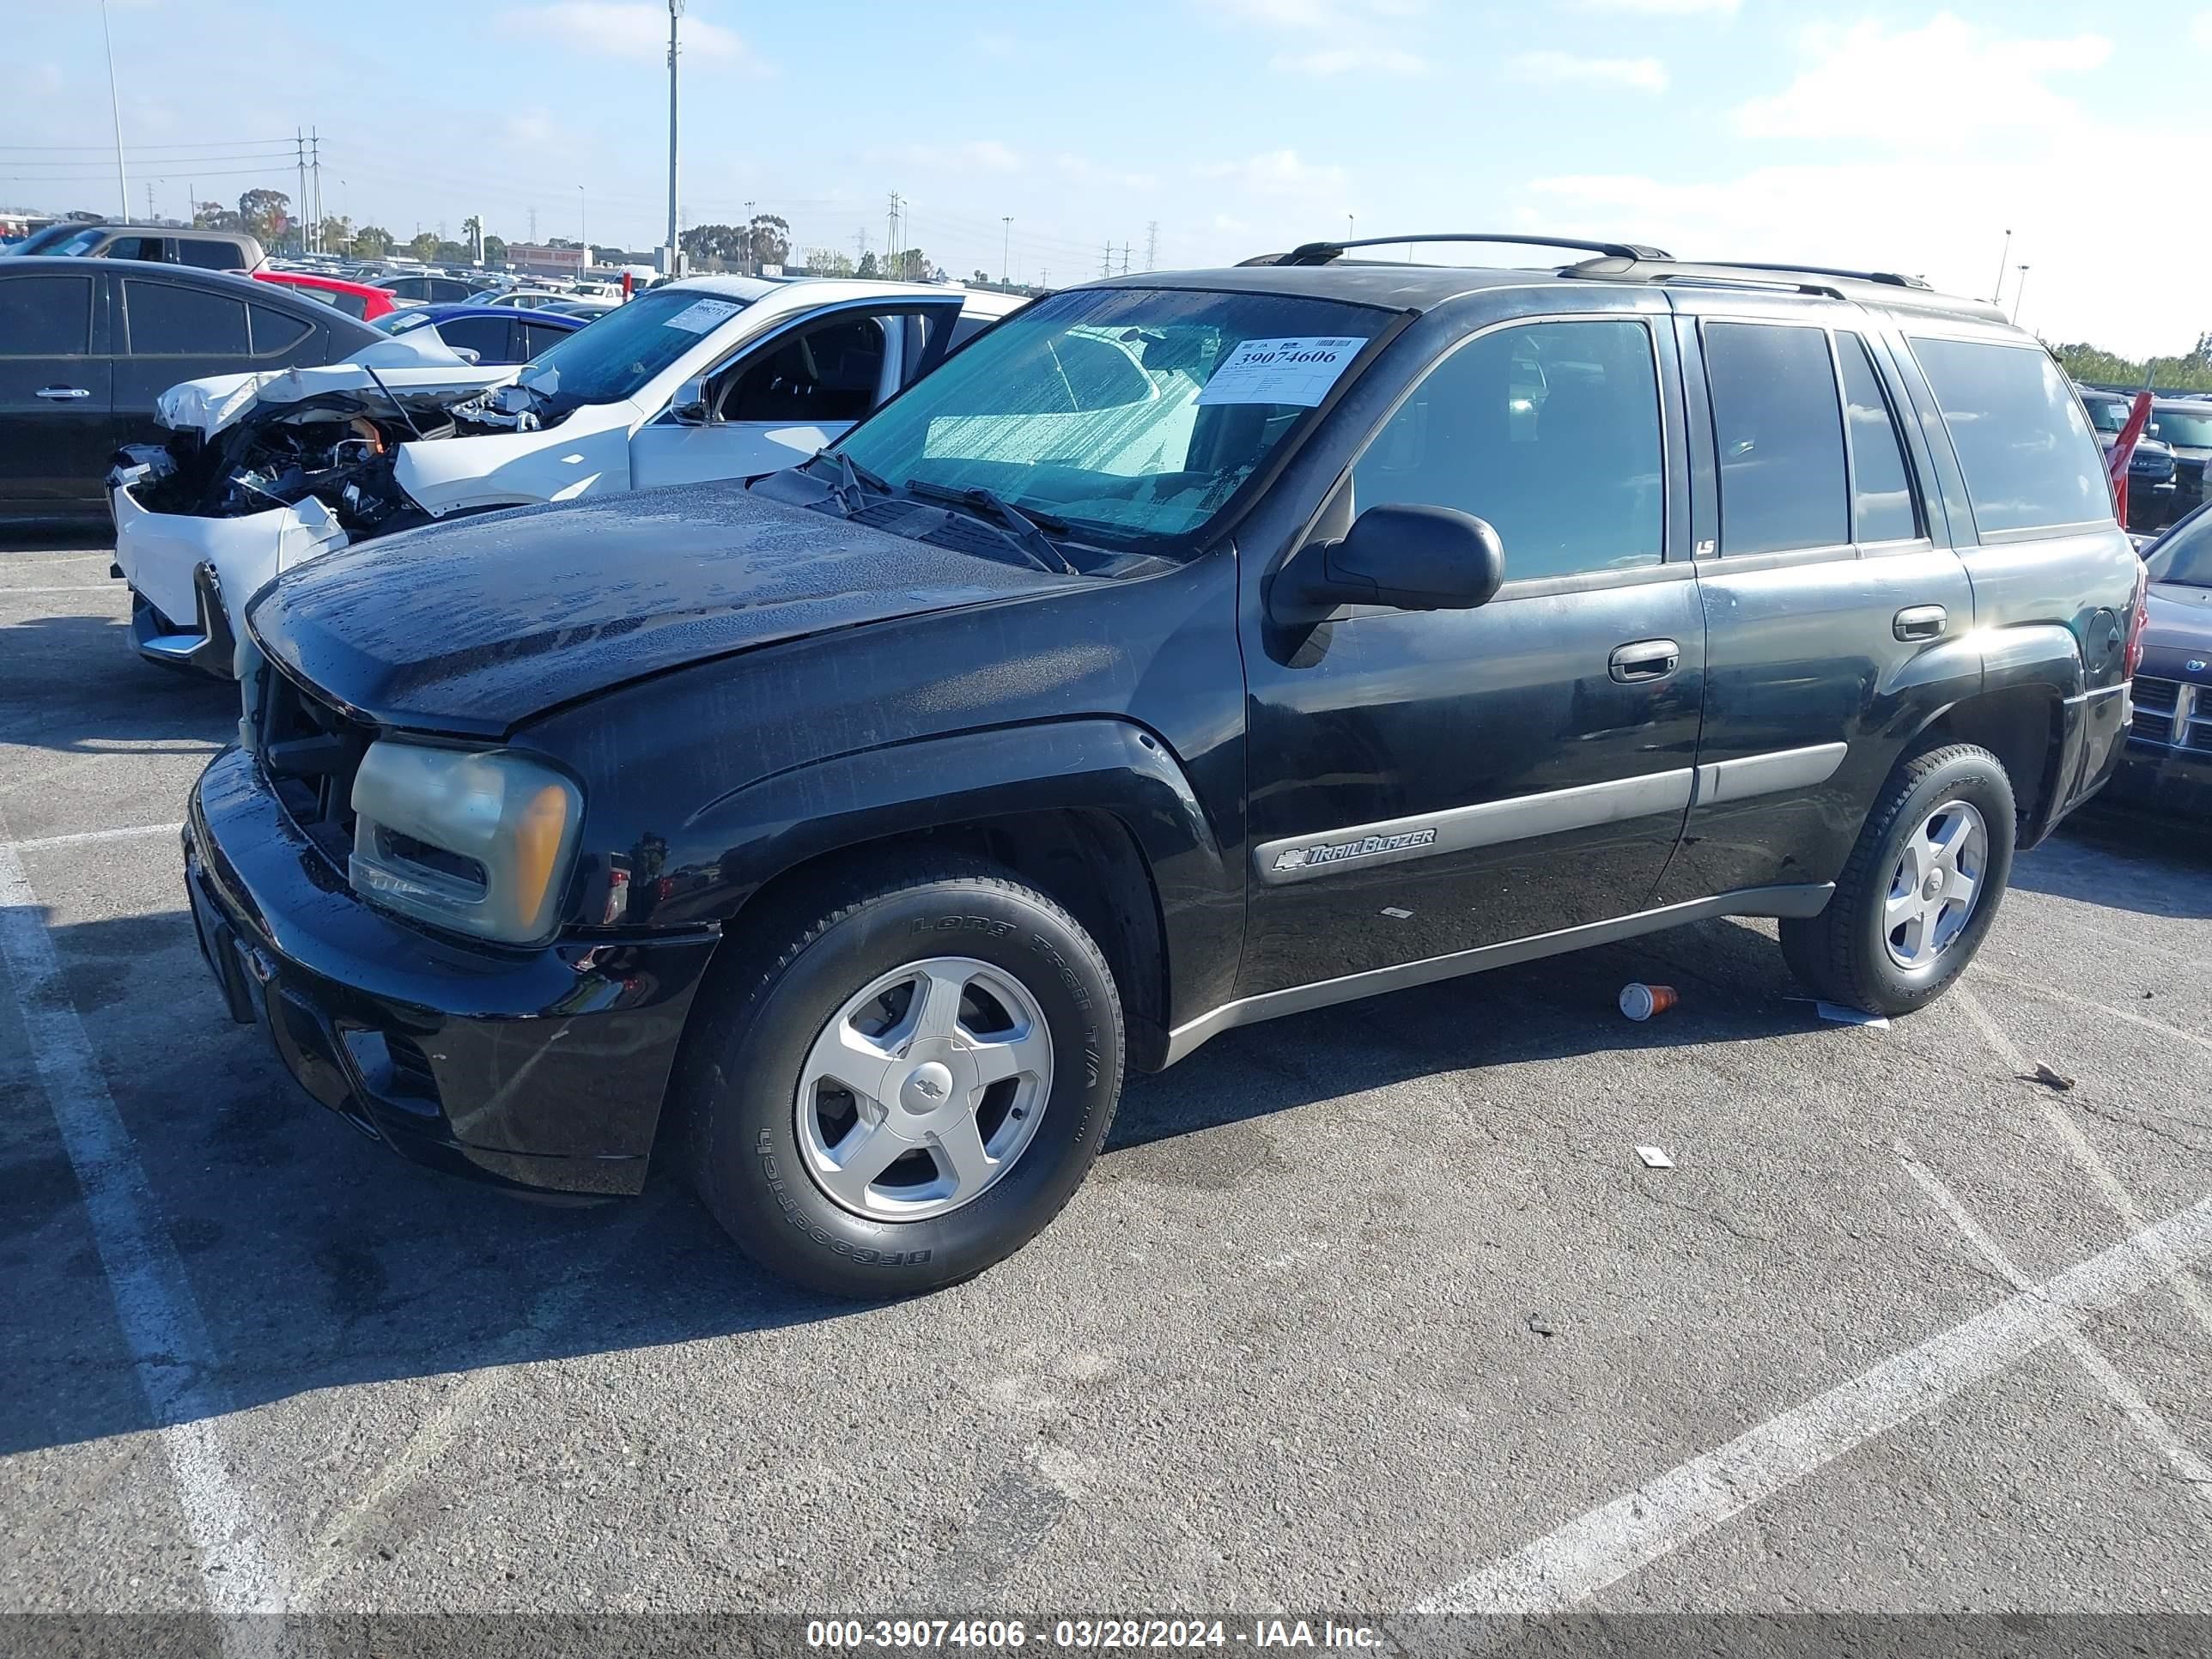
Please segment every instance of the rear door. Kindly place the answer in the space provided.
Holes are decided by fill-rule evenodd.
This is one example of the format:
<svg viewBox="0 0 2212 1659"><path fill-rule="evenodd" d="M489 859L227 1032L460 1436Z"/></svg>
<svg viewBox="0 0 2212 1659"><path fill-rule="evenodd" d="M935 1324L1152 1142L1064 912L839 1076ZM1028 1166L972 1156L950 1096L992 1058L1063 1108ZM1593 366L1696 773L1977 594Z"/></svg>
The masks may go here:
<svg viewBox="0 0 2212 1659"><path fill-rule="evenodd" d="M706 422L678 421L672 409L655 416L632 439L632 476L635 488L763 474L794 465L834 441L896 392L906 379L908 336L938 320L946 337L958 313L957 301L938 305L906 301L858 302L811 314L751 343L706 377Z"/></svg>
<svg viewBox="0 0 2212 1659"><path fill-rule="evenodd" d="M125 441L159 441L163 434L152 417L155 399L168 388L186 380L255 368L245 295L151 275L142 276L127 269L117 288L119 295L114 410Z"/></svg>
<svg viewBox="0 0 2212 1659"><path fill-rule="evenodd" d="M1881 321L1855 306L1682 289L1673 291L1691 404L1698 579L1707 636L1707 676L1696 797L1661 896L1670 903L1741 889L1832 881L1904 740L1897 722L1955 673L1978 684L1978 660L1958 644L1973 626L1973 590L1939 514L1931 520L1929 467Z"/></svg>
<svg viewBox="0 0 2212 1659"><path fill-rule="evenodd" d="M92 511L100 504L109 450L108 427L112 391L112 362L94 354L99 281L94 271L9 273L0 264L0 510L25 515Z"/></svg>

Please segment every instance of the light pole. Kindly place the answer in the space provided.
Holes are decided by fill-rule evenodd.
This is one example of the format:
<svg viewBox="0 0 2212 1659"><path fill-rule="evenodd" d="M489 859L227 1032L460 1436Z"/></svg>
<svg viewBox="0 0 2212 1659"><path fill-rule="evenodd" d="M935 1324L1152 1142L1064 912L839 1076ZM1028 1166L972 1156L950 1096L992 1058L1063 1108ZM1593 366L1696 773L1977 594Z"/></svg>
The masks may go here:
<svg viewBox="0 0 2212 1659"><path fill-rule="evenodd" d="M128 223L131 217L128 186L119 119L119 101L117 93L111 33L109 30L106 0L101 0L101 21L111 94L111 109L113 125L122 222Z"/></svg>
<svg viewBox="0 0 2212 1659"><path fill-rule="evenodd" d="M678 21L684 10L684 0L669 0L670 29L668 55L669 81L669 173L667 244L664 268L671 280L678 275L679 239L678 217Z"/></svg>
<svg viewBox="0 0 2212 1659"><path fill-rule="evenodd" d="M581 277L590 261L590 251L586 225L586 199L584 185L580 183L577 186L579 192L579 219L580 229L579 240L581 254L578 276Z"/></svg>
<svg viewBox="0 0 2212 1659"><path fill-rule="evenodd" d="M1002 256L1001 286L1009 286L1011 216L1002 216Z"/></svg>

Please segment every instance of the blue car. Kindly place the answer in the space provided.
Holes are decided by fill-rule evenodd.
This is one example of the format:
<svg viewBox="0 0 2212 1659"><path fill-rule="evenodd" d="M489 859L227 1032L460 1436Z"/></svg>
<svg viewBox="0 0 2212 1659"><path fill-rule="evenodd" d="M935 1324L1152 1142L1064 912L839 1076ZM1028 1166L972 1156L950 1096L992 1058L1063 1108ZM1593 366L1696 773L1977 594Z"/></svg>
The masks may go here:
<svg viewBox="0 0 2212 1659"><path fill-rule="evenodd" d="M445 343L457 351L471 353L481 366L528 362L559 339L586 325L586 318L464 303L403 307L376 319L369 325L395 336L433 327Z"/></svg>

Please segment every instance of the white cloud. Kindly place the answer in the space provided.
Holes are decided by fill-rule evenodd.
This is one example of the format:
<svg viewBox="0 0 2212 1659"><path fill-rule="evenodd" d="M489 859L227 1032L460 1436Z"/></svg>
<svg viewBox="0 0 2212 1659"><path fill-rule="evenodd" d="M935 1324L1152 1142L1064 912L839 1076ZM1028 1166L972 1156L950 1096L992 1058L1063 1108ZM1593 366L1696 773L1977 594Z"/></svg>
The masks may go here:
<svg viewBox="0 0 2212 1659"><path fill-rule="evenodd" d="M666 6L647 0L545 0L544 3L509 7L499 17L502 28L537 30L568 40L582 54L665 61L669 19ZM726 27L687 13L680 27L680 40L686 58L730 61L750 56L738 35Z"/></svg>
<svg viewBox="0 0 2212 1659"><path fill-rule="evenodd" d="M1665 17L1705 15L1732 17L1739 11L1741 0L1577 0L1577 9L1583 11L1644 16Z"/></svg>
<svg viewBox="0 0 2212 1659"><path fill-rule="evenodd" d="M1407 48L1371 44L1325 47L1304 52L1279 53L1271 59L1270 68L1325 78L1362 72L1409 77L1425 74L1427 66L1421 56Z"/></svg>
<svg viewBox="0 0 2212 1659"><path fill-rule="evenodd" d="M2111 41L2093 33L2063 39L2008 38L1943 13L1919 28L1891 33L1878 22L1863 21L1843 29L1822 24L1806 30L1802 46L1812 60L1779 94L1751 100L1735 112L1735 129L1747 138L1858 141L1926 154L1931 146L1975 144L2007 148L2022 132L2057 137L2060 128L2079 129L2086 117L2077 103L2045 83L2054 77L2094 70L2111 55Z"/></svg>
<svg viewBox="0 0 2212 1659"><path fill-rule="evenodd" d="M1259 155L1243 161L1209 164L1194 169L1199 179L1223 182L1234 190L1261 196L1305 198L1340 191L1347 179L1344 168L1333 165L1316 165L1304 161L1294 150L1285 149Z"/></svg>
<svg viewBox="0 0 2212 1659"><path fill-rule="evenodd" d="M1524 52L1510 60L1509 68L1517 78L1540 84L1578 84L1613 86L1654 93L1665 92L1669 81L1664 64L1654 58L1595 58L1554 50Z"/></svg>

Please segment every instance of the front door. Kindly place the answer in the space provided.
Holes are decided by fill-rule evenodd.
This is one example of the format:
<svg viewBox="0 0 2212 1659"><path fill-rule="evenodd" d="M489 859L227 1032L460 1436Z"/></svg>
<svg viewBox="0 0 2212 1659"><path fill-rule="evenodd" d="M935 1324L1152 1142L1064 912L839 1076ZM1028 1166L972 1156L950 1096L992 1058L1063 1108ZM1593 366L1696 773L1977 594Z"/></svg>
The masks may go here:
<svg viewBox="0 0 2212 1659"><path fill-rule="evenodd" d="M1246 600L1251 902L1240 994L1248 996L1613 919L1644 908L1674 849L1691 793L1703 686L1705 632L1686 544L1686 491L1668 458L1683 453L1674 344L1664 317L1645 313L1527 322L1481 331L1449 351L1377 431L1322 515L1330 534L1381 502L1446 506L1484 518L1500 535L1506 583L1486 605L1460 612L1364 609L1289 633L1260 623L1257 597Z"/></svg>
<svg viewBox="0 0 2212 1659"><path fill-rule="evenodd" d="M103 498L112 397L112 362L92 353L96 278L91 274L41 272L0 276L0 508L22 514L72 514L96 509Z"/></svg>
<svg viewBox="0 0 2212 1659"><path fill-rule="evenodd" d="M910 349L924 333L943 339L957 313L957 303L931 307L906 302L845 307L750 343L735 359L705 376L704 420L680 420L666 410L640 428L632 441L632 481L636 488L764 474L795 465L832 442L896 392L909 377Z"/></svg>

